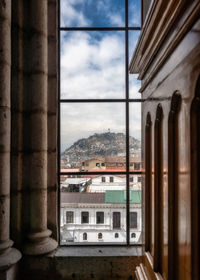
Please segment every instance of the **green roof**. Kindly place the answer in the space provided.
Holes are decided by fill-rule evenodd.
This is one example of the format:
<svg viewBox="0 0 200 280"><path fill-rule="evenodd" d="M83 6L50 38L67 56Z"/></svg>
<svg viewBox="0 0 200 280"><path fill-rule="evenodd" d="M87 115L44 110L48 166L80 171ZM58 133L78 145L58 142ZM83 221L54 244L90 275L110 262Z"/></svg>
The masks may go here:
<svg viewBox="0 0 200 280"><path fill-rule="evenodd" d="M126 191L120 190L106 190L105 195L105 203L126 203ZM141 203L141 199L142 193L141 195L141 190L131 190L130 193L130 203Z"/></svg>

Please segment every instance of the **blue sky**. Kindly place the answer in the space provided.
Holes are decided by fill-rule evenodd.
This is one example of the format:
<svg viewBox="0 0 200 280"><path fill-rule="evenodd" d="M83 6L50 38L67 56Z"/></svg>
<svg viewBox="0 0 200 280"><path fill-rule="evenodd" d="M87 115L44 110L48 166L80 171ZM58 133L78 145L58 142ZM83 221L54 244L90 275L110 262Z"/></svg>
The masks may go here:
<svg viewBox="0 0 200 280"><path fill-rule="evenodd" d="M123 31L103 32L92 31L88 32L68 31L61 31L61 98L125 98L125 35ZM71 145L80 138L87 137L94 133L106 132L109 128L113 132L125 132L125 125L124 104L112 104L105 106L94 104L83 108L81 104L74 105L71 104L67 105L63 105L61 109L61 148L62 150ZM61 26L84 26L82 27L91 26L124 26L124 0L61 0ZM130 122L132 127L130 127L131 135L140 140L140 104L138 103L131 107L134 108L130 114L131 119ZM130 1L130 26L138 26L140 21L139 1ZM130 98L140 98L138 91L140 87L140 83L137 79L136 75L130 75ZM131 57L139 36L139 31L129 31L129 41L130 57Z"/></svg>
<svg viewBox="0 0 200 280"><path fill-rule="evenodd" d="M125 22L125 0L61 0L61 26L71 26L75 27L80 26L90 26L94 27L94 26L98 27L107 26L124 26ZM140 26L140 0L129 0L129 26Z"/></svg>

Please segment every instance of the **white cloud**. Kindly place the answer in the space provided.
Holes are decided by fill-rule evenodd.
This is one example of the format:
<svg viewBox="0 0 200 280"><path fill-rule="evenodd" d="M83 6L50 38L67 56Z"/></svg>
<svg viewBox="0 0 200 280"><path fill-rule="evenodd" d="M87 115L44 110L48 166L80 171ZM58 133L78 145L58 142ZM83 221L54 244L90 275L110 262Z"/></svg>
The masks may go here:
<svg viewBox="0 0 200 280"><path fill-rule="evenodd" d="M124 32L103 32L99 33L93 32L61 32L61 98L125 98L125 77ZM73 103L65 104L61 104L61 150L63 150L71 145L80 138L87 137L95 133L107 132L109 128L113 132L125 132L125 103L114 103L110 104L104 103L91 103L87 104ZM138 139L141 137L140 133L141 121L140 103L136 103L135 106L130 105L130 134ZM69 0L66 2L62 1L65 9L69 9L64 17L65 24L69 23L77 16L76 21L80 23L83 22L85 26L89 23L82 14L76 15L76 12L72 6L75 2L81 2L84 0ZM140 85L135 76L130 76L130 97L135 98L140 98L140 94L137 93ZM113 16L112 20L117 22L121 20L118 16ZM132 44L135 45L135 38L132 38ZM103 5L103 1L98 1L99 5Z"/></svg>
<svg viewBox="0 0 200 280"><path fill-rule="evenodd" d="M74 7L73 5L78 4L83 2L83 0L61 0L61 26L87 26L91 23L90 22L88 19L87 20L82 12L83 11L77 11Z"/></svg>
<svg viewBox="0 0 200 280"><path fill-rule="evenodd" d="M94 35L94 33L78 32L69 32L66 38L62 38L61 63L61 96L64 98L120 98L124 97L125 70L124 63L124 39L121 33L112 33L106 32L99 41Z"/></svg>

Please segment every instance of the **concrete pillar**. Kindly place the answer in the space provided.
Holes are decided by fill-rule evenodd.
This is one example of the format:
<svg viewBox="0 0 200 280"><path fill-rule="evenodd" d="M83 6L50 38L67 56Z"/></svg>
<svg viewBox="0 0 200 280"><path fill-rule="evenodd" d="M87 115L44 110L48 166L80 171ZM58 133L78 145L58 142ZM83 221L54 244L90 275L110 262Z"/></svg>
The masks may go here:
<svg viewBox="0 0 200 280"><path fill-rule="evenodd" d="M30 53L29 60L30 70L29 89L30 107L29 115L30 121L30 153L30 172L29 176L30 206L30 232L27 237L29 241L24 248L24 253L30 255L39 255L48 253L54 250L57 246L57 242L50 238L51 231L47 229L47 146L47 90L48 68L48 51L47 44L48 36L47 31L48 0L30 0Z"/></svg>
<svg viewBox="0 0 200 280"><path fill-rule="evenodd" d="M12 247L13 243L10 239L10 139L11 134L10 99L10 93L11 71L11 0L5 1L0 1L0 124L1 122L0 129L0 270L8 269L11 265L15 264L21 257L21 253L17 250Z"/></svg>

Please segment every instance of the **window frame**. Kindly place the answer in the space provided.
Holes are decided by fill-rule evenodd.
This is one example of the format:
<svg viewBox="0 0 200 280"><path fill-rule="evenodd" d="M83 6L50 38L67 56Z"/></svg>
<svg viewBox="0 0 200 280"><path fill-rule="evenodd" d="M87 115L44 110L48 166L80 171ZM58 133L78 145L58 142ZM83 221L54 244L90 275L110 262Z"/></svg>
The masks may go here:
<svg viewBox="0 0 200 280"><path fill-rule="evenodd" d="M141 3L141 21L140 25L136 26L129 26L129 0L124 0L125 14L125 25L122 27L64 27L60 26L60 0L58 2L58 136L57 140L58 152L58 186L60 186L60 177L64 175L75 175L79 176L84 175L126 175L126 243L120 244L115 243L115 246L123 245L124 246L133 246L136 244L132 244L130 240L130 186L129 179L130 175L142 175L142 171L130 171L129 150L129 109L129 105L132 103L138 103L142 104L143 100L140 98L130 98L129 95L129 31L141 31L142 16L142 12L143 8ZM61 153L60 140L60 130L61 132L60 123L60 105L64 103L91 103L89 102L100 103L104 102L109 103L124 103L126 108L125 111L126 125L126 171L119 171L107 172L103 171L91 172L84 171L76 172L62 172L60 168L60 157ZM120 99L80 99L81 98L73 99L61 99L60 96L60 33L63 31L124 31L125 37L125 97ZM60 195L60 188L58 188L58 221L59 243L61 246L60 233L60 210L61 206ZM99 243L95 243L96 246ZM73 246L77 246L74 243ZM109 244L104 244L105 246ZM82 221L82 214L81 219ZM121 214L120 219L121 221Z"/></svg>
<svg viewBox="0 0 200 280"><path fill-rule="evenodd" d="M66 224L73 224L74 222L74 211L66 211ZM67 214L70 214L68 213L73 214L68 216ZM68 220L73 220L69 222Z"/></svg>
<svg viewBox="0 0 200 280"><path fill-rule="evenodd" d="M97 211L96 214L96 224L104 224L105 213L102 211ZM98 214L103 214L103 222L98 222Z"/></svg>
<svg viewBox="0 0 200 280"><path fill-rule="evenodd" d="M135 211L130 211L130 229L137 229L138 227L138 213ZM132 216L134 216L135 214L136 217L136 225L135 227L135 222L131 223L133 222L135 217L133 219L133 220L132 220L131 220Z"/></svg>
<svg viewBox="0 0 200 280"><path fill-rule="evenodd" d="M89 215L90 217L89 212L90 211L81 211L81 224L89 224L90 219ZM86 214L87 213L87 222L83 222L83 219L86 218L86 215L84 218L83 214Z"/></svg>
<svg viewBox="0 0 200 280"><path fill-rule="evenodd" d="M121 212L117 211L113 211L112 214L113 219L112 222L112 228L116 230L117 229L121 229ZM116 226L113 224L118 224ZM115 215L115 219L114 217ZM119 227L118 225L119 223Z"/></svg>

